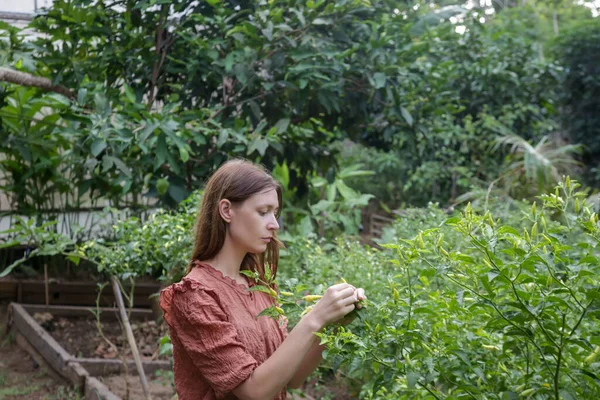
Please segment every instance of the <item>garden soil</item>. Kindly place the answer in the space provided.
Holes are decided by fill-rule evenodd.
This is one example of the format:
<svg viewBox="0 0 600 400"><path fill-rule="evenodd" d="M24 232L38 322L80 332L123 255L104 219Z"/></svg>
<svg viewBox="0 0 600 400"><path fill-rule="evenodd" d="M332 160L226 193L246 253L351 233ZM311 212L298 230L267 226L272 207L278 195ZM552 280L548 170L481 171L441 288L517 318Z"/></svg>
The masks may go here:
<svg viewBox="0 0 600 400"><path fill-rule="evenodd" d="M139 376L129 376L126 381L125 375L112 375L114 376L101 377L97 378L104 384L116 395L123 399L125 399L127 388L127 381L129 385L129 400L143 400L145 399ZM175 394L175 392L171 385L169 378L165 376L158 376L156 377L148 377L151 396L153 400L169 400L173 398Z"/></svg>
<svg viewBox="0 0 600 400"><path fill-rule="evenodd" d="M7 327L7 315L8 303L0 303L0 400L74 400L78 398L74 390L66 383L56 379L52 376L15 343L14 339L9 335Z"/></svg>
<svg viewBox="0 0 600 400"><path fill-rule="evenodd" d="M104 339L100 334L95 318L91 313L89 318L79 317L75 318L65 317L56 317L49 313L37 313L33 315L34 319L68 352L79 358L94 358L115 359L119 358L119 353L123 353L128 359L132 358L130 349L119 321L108 321L102 318L100 325ZM134 335L143 361L147 361L159 359L168 359L167 357L158 355L160 338L168 333L166 325L158 326L153 320L145 321L135 321L131 321ZM107 340L115 346L117 351L109 344Z"/></svg>

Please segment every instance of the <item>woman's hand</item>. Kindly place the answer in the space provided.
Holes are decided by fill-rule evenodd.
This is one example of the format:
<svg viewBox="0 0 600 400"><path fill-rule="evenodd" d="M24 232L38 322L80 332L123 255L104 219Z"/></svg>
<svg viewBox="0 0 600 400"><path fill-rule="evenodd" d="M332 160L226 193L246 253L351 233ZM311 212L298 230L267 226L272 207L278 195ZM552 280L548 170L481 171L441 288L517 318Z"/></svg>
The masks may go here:
<svg viewBox="0 0 600 400"><path fill-rule="evenodd" d="M323 296L317 303L307 317L315 318L319 326L324 327L341 319L353 310L358 302L366 298L363 288L357 289L348 283L341 283L328 288Z"/></svg>

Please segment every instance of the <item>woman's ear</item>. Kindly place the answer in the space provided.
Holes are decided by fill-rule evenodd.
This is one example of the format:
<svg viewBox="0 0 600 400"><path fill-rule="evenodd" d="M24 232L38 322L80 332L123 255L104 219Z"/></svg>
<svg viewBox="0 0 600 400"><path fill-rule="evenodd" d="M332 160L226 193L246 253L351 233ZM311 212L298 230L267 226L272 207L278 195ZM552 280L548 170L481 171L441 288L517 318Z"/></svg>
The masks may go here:
<svg viewBox="0 0 600 400"><path fill-rule="evenodd" d="M232 214L232 205L230 201L226 199L221 199L218 204L219 212L221 217L226 223L230 223L231 222Z"/></svg>

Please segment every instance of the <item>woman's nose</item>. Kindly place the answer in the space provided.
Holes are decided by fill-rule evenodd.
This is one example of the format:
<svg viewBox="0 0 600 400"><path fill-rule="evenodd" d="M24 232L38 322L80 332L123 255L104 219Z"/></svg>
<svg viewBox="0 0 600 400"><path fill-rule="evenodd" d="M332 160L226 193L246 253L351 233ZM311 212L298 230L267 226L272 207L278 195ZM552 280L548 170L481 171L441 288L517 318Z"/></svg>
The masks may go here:
<svg viewBox="0 0 600 400"><path fill-rule="evenodd" d="M274 214L269 222L268 229L277 230L280 228L279 224Z"/></svg>

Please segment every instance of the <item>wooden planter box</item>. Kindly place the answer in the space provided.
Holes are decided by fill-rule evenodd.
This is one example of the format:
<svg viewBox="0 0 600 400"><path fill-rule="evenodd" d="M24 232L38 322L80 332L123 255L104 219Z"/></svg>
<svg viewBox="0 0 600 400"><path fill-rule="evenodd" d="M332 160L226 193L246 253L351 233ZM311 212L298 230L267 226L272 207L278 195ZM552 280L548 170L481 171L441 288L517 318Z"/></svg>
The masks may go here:
<svg viewBox="0 0 600 400"><path fill-rule="evenodd" d="M51 375L68 382L83 394L86 400L122 400L97 378L123 372L123 365L120 360L96 358L77 358L70 354L47 332L31 317L35 313L48 312L55 316L64 316L73 317L90 315L90 309L86 307L66 306L51 306L11 303L9 307L9 326L16 339L18 345L28 352L37 363L46 367ZM168 370L172 367L170 361L143 361L144 372L149 375L158 370ZM130 315L132 319L140 318L153 319L153 314L151 310L141 309L132 309ZM100 308L101 318L105 320L115 319L119 311L115 308ZM288 395L288 400L315 400L309 396ZM135 366L132 359L128 364L129 372L135 371ZM138 379L136 375L131 377Z"/></svg>
<svg viewBox="0 0 600 400"><path fill-rule="evenodd" d="M57 282L51 280L48 285L49 303L54 304L80 306L95 306L97 295L97 282ZM0 281L0 300L17 302L27 304L45 304L45 282L42 280L20 280L5 278ZM149 296L156 293L161 289L159 283L137 283L135 286L134 297L134 307L149 308L153 305ZM104 289L100 299L100 306L112 306L115 302L113 291L109 287ZM129 289L128 285L124 284L125 291Z"/></svg>
<svg viewBox="0 0 600 400"><path fill-rule="evenodd" d="M97 358L77 358L70 354L49 334L33 319L32 314L38 312L48 312L56 316L86 316L91 314L87 307L31 305L11 303L9 307L9 325L16 338L17 343L29 353L39 364L47 366L52 373L69 382L84 394L86 400L121 400L101 382L96 377L122 372L123 366L121 360L109 360ZM143 362L144 371L148 374L160 369L167 370L171 368L170 361ZM141 318L153 319L152 310L134 309L131 312L131 318ZM102 319L116 318L117 310L110 308L100 308ZM130 361L129 371L135 371L134 361Z"/></svg>

